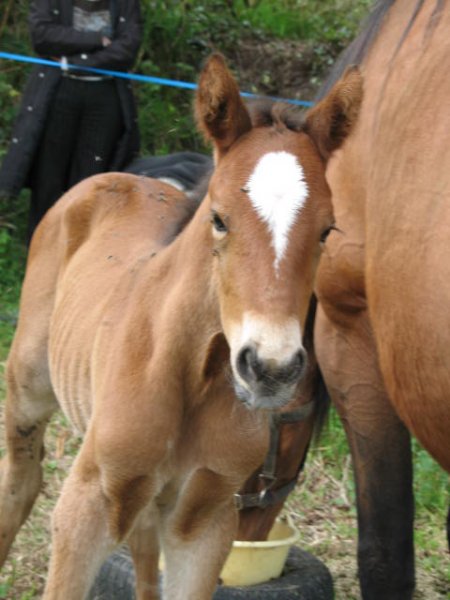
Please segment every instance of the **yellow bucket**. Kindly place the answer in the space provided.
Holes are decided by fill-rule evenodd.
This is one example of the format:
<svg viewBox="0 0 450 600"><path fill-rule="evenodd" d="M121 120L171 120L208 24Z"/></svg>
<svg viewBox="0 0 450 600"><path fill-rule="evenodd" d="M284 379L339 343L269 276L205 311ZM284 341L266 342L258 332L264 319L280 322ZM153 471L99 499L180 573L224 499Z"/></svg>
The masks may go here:
<svg viewBox="0 0 450 600"><path fill-rule="evenodd" d="M300 534L288 517L276 521L266 541L249 542L245 541L235 541L220 576L224 585L231 586L240 586L255 585L280 576L283 570L290 547L298 541Z"/></svg>

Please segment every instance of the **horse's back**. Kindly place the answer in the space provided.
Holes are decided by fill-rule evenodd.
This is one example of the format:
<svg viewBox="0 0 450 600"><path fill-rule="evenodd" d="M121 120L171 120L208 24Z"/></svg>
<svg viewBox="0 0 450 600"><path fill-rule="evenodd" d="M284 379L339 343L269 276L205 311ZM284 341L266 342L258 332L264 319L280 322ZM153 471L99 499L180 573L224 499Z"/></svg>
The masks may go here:
<svg viewBox="0 0 450 600"><path fill-rule="evenodd" d="M18 327L9 362L38 364L41 370L50 370L46 379L56 393L59 402L76 427L81 430L85 428L91 409L91 366L93 349L100 330L115 324L107 319L112 310L118 320L121 313L121 303L125 302L142 265L147 264L158 251L171 242L193 213L194 205L184 194L161 182L146 178L116 173L95 176L83 181L68 192L47 214L39 226L32 242L22 294Z"/></svg>

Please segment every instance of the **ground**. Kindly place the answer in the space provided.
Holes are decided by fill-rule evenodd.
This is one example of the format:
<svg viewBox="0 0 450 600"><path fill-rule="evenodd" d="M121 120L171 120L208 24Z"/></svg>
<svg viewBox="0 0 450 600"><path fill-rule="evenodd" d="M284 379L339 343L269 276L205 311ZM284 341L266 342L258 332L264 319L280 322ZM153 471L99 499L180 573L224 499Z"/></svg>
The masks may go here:
<svg viewBox="0 0 450 600"><path fill-rule="evenodd" d="M344 459L343 468L336 469L336 465L327 457L329 449L319 445L310 456L303 474L295 491L291 494L285 510L289 513L300 532L299 546L313 554L325 563L330 570L334 581L336 600L359 600L360 596L356 574L356 521L351 482L351 467L349 458ZM0 598L10 600L35 600L41 596L45 580L50 545L49 528L51 511L80 442L79 438L74 436L62 415L57 414L50 424L47 437L47 453L45 461L45 483L30 518L19 533L9 559L0 577ZM414 600L444 600L450 598L450 587L448 577L449 562L443 522L437 522L427 514L419 513L416 527L418 533L430 537L430 542L417 552L417 566L418 588ZM4 447L3 439L0 439L0 448ZM421 526L428 529L421 532ZM4 426L0 423L2 433Z"/></svg>

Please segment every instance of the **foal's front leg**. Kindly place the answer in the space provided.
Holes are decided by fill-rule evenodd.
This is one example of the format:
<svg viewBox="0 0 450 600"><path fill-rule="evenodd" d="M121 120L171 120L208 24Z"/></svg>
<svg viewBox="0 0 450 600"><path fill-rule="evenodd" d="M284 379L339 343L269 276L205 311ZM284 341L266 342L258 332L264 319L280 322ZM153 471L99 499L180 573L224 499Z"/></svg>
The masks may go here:
<svg viewBox="0 0 450 600"><path fill-rule="evenodd" d="M108 519L109 509L106 498L102 491L98 469L86 455L84 445L63 487L52 517L52 552L48 576L44 594L44 600L81 600L85 598L102 563L117 542L110 531Z"/></svg>
<svg viewBox="0 0 450 600"><path fill-rule="evenodd" d="M137 600L160 600L159 587L159 572L158 568L159 558L159 543L157 526L156 524L157 516L153 507L147 509L142 511L138 518L133 530L128 539L128 545L130 549L134 565L136 586L136 596Z"/></svg>
<svg viewBox="0 0 450 600"><path fill-rule="evenodd" d="M229 552L237 530L237 511L234 504L233 495L234 488L218 474L206 469L201 469L192 476L173 511L163 519L162 543L165 560L163 595L163 600L210 600L217 585L222 567Z"/></svg>

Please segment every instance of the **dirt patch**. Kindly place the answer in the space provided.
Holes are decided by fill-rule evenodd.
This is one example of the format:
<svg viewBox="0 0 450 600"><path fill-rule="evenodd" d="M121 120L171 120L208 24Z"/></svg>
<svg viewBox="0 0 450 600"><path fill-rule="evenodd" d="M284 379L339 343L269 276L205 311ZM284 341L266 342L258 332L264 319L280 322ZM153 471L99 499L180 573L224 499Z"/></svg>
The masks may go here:
<svg viewBox="0 0 450 600"><path fill-rule="evenodd" d="M241 41L233 56L233 61L237 71L241 89L248 92L281 97L291 99L312 100L318 87L322 69L321 62L313 46L309 43L290 40L275 40L265 41L249 39Z"/></svg>

